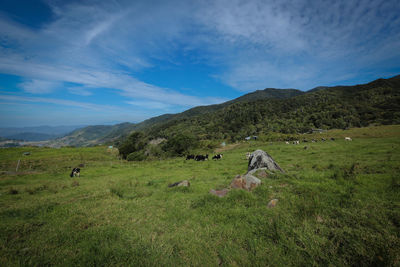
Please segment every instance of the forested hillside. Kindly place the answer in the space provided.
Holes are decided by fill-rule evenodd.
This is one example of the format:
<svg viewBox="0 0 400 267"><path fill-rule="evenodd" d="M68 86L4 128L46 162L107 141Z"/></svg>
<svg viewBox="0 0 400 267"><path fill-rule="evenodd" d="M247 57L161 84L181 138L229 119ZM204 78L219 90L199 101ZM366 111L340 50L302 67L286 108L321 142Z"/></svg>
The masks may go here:
<svg viewBox="0 0 400 267"><path fill-rule="evenodd" d="M330 129L338 128L343 129L351 127L361 127L370 125L393 124L400 124L400 75L389 79L379 79L364 85L327 87L317 88L306 93L296 93L292 96L288 96L285 90L280 91L288 97L269 97L258 99L254 97L248 97L246 101L233 101L218 105L211 106L211 110L203 108L208 112L192 112L197 108L187 111L186 113L191 112L192 116L184 116L185 112L173 117L168 120L150 127L142 129L143 135L142 143L152 139L161 138L187 140L221 140L236 141L250 135L268 134L274 132L292 134L308 132L315 128ZM126 139L124 143L129 143L131 139ZM189 148L197 145L190 143Z"/></svg>
<svg viewBox="0 0 400 267"><path fill-rule="evenodd" d="M98 125L85 127L74 131L62 138L50 142L50 145L55 146L90 146L100 144L118 144L127 138L132 131L147 131L150 129L156 129L164 127L171 122L173 123L187 119L215 112L235 103L244 102L269 98L274 98L281 99L303 94L303 92L295 89L276 89L268 88L263 90L258 90L227 102L219 104L204 106L198 106L177 114L165 114L145 120L145 121L136 124L130 123L123 123L115 125Z"/></svg>
<svg viewBox="0 0 400 267"><path fill-rule="evenodd" d="M193 134L205 139L226 139L237 140L253 134L272 132L293 133L302 133L307 132L314 128L330 129L335 128L360 127L372 124L400 124L400 75L390 79L380 79L364 85L350 86L338 86L314 91L293 97L280 99L274 98L269 98L251 101L236 102L217 111L190 118L175 120L149 130L151 136L159 135L165 137L184 132Z"/></svg>

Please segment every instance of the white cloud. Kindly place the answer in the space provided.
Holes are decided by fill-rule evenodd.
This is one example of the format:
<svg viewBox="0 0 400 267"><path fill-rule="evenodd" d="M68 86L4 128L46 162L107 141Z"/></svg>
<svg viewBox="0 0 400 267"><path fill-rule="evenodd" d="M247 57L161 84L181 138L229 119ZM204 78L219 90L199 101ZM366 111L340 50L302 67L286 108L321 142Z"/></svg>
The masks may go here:
<svg viewBox="0 0 400 267"><path fill-rule="evenodd" d="M94 88L90 88L83 86L75 86L73 87L68 87L68 91L73 94L83 96L88 96L93 95L92 91L90 90L94 90Z"/></svg>
<svg viewBox="0 0 400 267"><path fill-rule="evenodd" d="M400 53L400 5L398 1L352 1L344 0L331 2L309 1L245 1L234 0L230 1L208 1L209 8L205 8L197 15L211 36L208 47L221 55L210 59L225 67L217 76L224 82L241 91L250 91L266 87L291 87L306 89L322 84L333 84L340 82L339 77L355 77L361 74L372 73L371 79L391 72L390 68L399 67Z"/></svg>
<svg viewBox="0 0 400 267"><path fill-rule="evenodd" d="M58 83L69 82L80 84L79 88L70 88L70 93L95 94L95 87L115 88L128 101L139 98L149 102L185 106L201 105L215 103L216 99L186 95L175 88L165 88L139 80L132 73L155 67L159 61L179 65L182 58L196 64L206 64L215 68L213 76L240 91L249 91L266 87L294 87L306 89L315 85L333 83L340 77L350 77L375 68L382 70L382 66L399 67L394 59L400 59L400 9L398 1L357 1L341 0L332 2L306 1L221 0L217 1L92 1L88 3L50 2L56 19L38 31L33 31L4 18L0 18L0 35L15 45L0 50L0 72L18 75L32 79Z"/></svg>
<svg viewBox="0 0 400 267"><path fill-rule="evenodd" d="M97 111L112 110L121 110L118 108L113 106L107 105L100 105L89 103L75 101L59 99L50 98L38 97L27 97L11 95L0 95L0 100L7 101L29 102L36 103L45 103L65 106L76 107L93 110Z"/></svg>
<svg viewBox="0 0 400 267"><path fill-rule="evenodd" d="M126 103L130 104L131 105L147 109L152 109L150 110L157 109L161 109L163 110L171 108L173 106L163 103L164 102L148 101L127 101Z"/></svg>
<svg viewBox="0 0 400 267"><path fill-rule="evenodd" d="M24 82L19 84L19 88L20 87L26 92L36 94L47 94L52 92L56 89L60 87L62 84L58 82L57 82L42 80L32 79L34 80L26 81Z"/></svg>

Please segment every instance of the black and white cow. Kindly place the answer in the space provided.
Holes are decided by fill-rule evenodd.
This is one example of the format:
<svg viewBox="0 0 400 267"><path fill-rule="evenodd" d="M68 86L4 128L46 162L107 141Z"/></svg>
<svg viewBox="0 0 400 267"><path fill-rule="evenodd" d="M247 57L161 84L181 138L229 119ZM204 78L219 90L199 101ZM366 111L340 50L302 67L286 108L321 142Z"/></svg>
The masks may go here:
<svg viewBox="0 0 400 267"><path fill-rule="evenodd" d="M212 158L212 159L216 159L217 160L222 159L223 154L216 154L218 155L214 155Z"/></svg>
<svg viewBox="0 0 400 267"><path fill-rule="evenodd" d="M198 161L203 161L208 160L208 153L206 156L202 155L196 155L195 160Z"/></svg>
<svg viewBox="0 0 400 267"><path fill-rule="evenodd" d="M71 177L77 177L75 176L80 177L80 168L73 168L71 173L70 176Z"/></svg>
<svg viewBox="0 0 400 267"><path fill-rule="evenodd" d="M195 155L191 154L189 155L187 155L186 160L195 159Z"/></svg>

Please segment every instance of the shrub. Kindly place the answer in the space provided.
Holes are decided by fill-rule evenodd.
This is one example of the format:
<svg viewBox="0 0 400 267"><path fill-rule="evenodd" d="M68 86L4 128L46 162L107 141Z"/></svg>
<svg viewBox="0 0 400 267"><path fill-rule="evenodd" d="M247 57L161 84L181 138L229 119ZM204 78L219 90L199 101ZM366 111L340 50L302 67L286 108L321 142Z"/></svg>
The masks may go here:
<svg viewBox="0 0 400 267"><path fill-rule="evenodd" d="M142 150L145 146L147 144L145 143L143 134L139 132L134 132L120 145L118 147L119 152L123 159L127 159L127 156L132 153L138 151Z"/></svg>
<svg viewBox="0 0 400 267"><path fill-rule="evenodd" d="M9 190L9 194L13 194L11 195L18 194L19 193L17 189L11 188Z"/></svg>
<svg viewBox="0 0 400 267"><path fill-rule="evenodd" d="M173 155L177 155L179 156L183 155L198 146L198 142L196 138L194 136L182 134L180 133L169 139L162 147L163 150Z"/></svg>
<svg viewBox="0 0 400 267"><path fill-rule="evenodd" d="M142 161L146 159L146 157L143 152L144 151L135 151L137 152L133 152L129 154L126 158L128 161Z"/></svg>

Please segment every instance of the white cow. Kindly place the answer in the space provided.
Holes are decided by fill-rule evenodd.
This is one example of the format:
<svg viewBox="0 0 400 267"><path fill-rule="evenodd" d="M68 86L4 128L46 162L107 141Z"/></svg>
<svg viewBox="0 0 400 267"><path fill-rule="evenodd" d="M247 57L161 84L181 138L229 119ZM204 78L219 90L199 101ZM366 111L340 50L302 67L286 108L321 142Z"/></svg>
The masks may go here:
<svg viewBox="0 0 400 267"><path fill-rule="evenodd" d="M349 137L345 137L345 141L351 141L353 140Z"/></svg>

